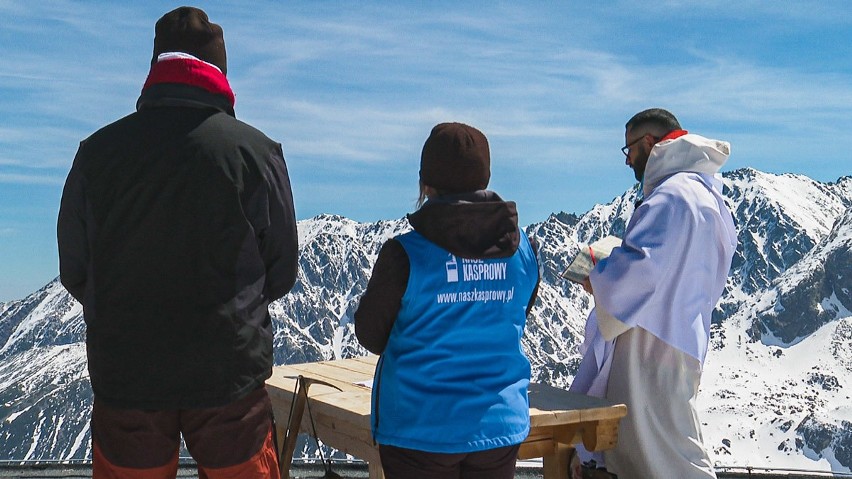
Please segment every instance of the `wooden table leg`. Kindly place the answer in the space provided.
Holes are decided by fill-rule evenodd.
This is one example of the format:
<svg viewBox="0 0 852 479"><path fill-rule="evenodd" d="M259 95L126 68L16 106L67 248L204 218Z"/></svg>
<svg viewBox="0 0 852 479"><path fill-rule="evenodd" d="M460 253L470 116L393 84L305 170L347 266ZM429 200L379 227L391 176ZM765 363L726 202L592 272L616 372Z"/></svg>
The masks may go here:
<svg viewBox="0 0 852 479"><path fill-rule="evenodd" d="M544 479L568 479L569 466L571 455L574 449L569 445L559 443L555 444L554 452L543 456L543 475Z"/></svg>
<svg viewBox="0 0 852 479"><path fill-rule="evenodd" d="M618 419L613 420L606 420L598 421L593 425L584 429L582 434L584 447L589 451L600 451L616 447L618 436Z"/></svg>
<svg viewBox="0 0 852 479"><path fill-rule="evenodd" d="M373 460L368 463L369 477L371 479L384 479L384 475L380 460Z"/></svg>

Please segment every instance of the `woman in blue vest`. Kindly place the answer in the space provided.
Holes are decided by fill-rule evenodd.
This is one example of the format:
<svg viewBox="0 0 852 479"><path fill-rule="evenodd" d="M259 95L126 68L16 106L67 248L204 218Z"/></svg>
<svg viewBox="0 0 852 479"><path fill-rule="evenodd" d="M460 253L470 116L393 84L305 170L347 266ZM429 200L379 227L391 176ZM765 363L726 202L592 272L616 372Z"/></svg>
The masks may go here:
<svg viewBox="0 0 852 479"><path fill-rule="evenodd" d="M539 278L535 251L526 235L518 228L515 202L503 201L496 193L486 190L490 177L490 154L487 139L478 129L459 123L443 123L434 127L423 148L420 166L420 208L407 217L414 230L387 241L380 250L371 278L355 314L356 336L366 349L381 356L376 369L372 406L372 433L379 446L384 471L387 479L455 478L512 479L519 446L529 433L528 387L531 367L520 345L527 314L534 301Z"/></svg>

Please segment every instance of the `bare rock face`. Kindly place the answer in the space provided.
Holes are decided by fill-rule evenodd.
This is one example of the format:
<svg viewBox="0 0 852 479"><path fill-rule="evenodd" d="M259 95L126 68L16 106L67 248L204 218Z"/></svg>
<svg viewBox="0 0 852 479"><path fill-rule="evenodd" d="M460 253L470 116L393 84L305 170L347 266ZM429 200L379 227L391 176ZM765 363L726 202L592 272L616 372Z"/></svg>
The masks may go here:
<svg viewBox="0 0 852 479"><path fill-rule="evenodd" d="M756 326L755 332L762 334L771 334L785 343L791 343L814 332L825 324L848 315L852 305L852 210L848 210L844 215L838 218L829 234L808 253L801 261L784 273L786 281L780 281L776 286L777 295L773 309L759 316Z"/></svg>

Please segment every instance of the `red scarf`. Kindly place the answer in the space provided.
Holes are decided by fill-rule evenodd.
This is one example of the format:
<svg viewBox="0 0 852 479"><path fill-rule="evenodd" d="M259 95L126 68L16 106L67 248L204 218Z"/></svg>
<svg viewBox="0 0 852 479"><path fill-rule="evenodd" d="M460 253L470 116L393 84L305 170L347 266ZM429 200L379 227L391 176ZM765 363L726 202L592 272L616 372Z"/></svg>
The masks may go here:
<svg viewBox="0 0 852 479"><path fill-rule="evenodd" d="M143 91L153 84L174 83L185 84L201 88L211 93L224 96L228 99L232 108L235 103L235 96L224 74L215 67L200 60L187 58L174 58L160 61L152 65L150 72L143 87Z"/></svg>

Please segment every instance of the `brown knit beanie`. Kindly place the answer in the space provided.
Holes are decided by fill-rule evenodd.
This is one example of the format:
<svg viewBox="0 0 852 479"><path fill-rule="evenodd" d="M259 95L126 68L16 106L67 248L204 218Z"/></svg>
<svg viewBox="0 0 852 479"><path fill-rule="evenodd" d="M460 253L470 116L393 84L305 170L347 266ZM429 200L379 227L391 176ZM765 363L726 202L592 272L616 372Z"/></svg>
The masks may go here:
<svg viewBox="0 0 852 479"><path fill-rule="evenodd" d="M420 169L420 178L421 182L442 192L453 193L469 192L485 189L490 181L490 154L488 142L484 134L476 128L460 123L441 123L434 127L422 150Z"/></svg>
<svg viewBox="0 0 852 479"><path fill-rule="evenodd" d="M157 21L155 28L154 49L153 53L152 64L156 63L159 54L169 52L181 52L190 54L202 60L219 67L223 74L227 74L227 61L222 28L218 25L210 22L205 12L197 8L184 6L167 13Z"/></svg>

